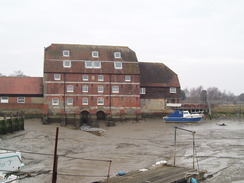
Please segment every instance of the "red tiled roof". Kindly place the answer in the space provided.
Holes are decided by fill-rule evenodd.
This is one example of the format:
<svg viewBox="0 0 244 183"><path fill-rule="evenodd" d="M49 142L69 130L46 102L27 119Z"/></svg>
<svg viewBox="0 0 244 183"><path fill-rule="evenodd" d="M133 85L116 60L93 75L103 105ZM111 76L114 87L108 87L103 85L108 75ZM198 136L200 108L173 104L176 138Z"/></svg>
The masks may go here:
<svg viewBox="0 0 244 183"><path fill-rule="evenodd" d="M42 88L43 78L41 77L0 77L0 95L3 94L9 94L34 95L42 95L43 93L43 86Z"/></svg>

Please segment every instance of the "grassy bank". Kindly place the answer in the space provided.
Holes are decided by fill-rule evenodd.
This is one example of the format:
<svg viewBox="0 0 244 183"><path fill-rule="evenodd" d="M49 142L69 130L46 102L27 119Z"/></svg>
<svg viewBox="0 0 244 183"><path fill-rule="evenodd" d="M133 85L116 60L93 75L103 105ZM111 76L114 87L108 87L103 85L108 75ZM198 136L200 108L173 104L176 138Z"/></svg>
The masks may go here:
<svg viewBox="0 0 244 183"><path fill-rule="evenodd" d="M223 104L219 105L213 105L212 108L212 116L215 117L238 117L243 118L244 116L244 105L236 104L237 105L233 104Z"/></svg>

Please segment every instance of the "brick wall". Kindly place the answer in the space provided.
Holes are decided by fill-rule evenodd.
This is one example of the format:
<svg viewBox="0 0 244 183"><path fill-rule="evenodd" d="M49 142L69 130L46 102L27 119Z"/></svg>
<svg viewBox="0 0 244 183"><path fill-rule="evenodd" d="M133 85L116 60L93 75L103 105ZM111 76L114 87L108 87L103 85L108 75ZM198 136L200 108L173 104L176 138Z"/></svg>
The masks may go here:
<svg viewBox="0 0 244 183"><path fill-rule="evenodd" d="M73 113L78 114L84 110L94 113L94 107L97 111L101 110L106 111L107 114L114 113L119 113L121 108L128 108L135 111L140 107L140 85L139 83L140 79L139 75L131 75L131 81L125 81L125 75L102 74L67 74L60 73L60 80L54 80L54 73L46 73L44 77L48 80L44 83L45 97L45 102L49 107L49 112L57 114L65 110L67 114L68 113ZM56 97L59 101L59 105L52 105L52 99ZM119 86L119 93L113 93L112 88L114 86ZM98 105L98 98L104 98L104 105ZM68 84L73 86L73 92L68 92L67 89ZM67 102L68 97L73 99L73 105L68 105ZM88 99L88 105L84 105L82 102L83 97ZM84 92L82 88L85 84L88 88L88 92ZM101 75L103 76L103 81L99 81L97 77ZM103 92L99 92L98 89L99 86L103 86ZM88 80L83 80L83 75L88 75ZM113 112L110 111L112 108Z"/></svg>

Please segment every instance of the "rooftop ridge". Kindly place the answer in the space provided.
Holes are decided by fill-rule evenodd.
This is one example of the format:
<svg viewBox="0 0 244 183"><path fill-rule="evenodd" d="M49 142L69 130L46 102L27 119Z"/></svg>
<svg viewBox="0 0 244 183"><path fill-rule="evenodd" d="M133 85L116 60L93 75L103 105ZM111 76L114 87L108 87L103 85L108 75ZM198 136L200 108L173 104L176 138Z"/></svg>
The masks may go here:
<svg viewBox="0 0 244 183"><path fill-rule="evenodd" d="M130 48L127 46L122 46L108 45L98 45L84 44L73 44L59 43L53 43L50 45L63 45L72 46L76 46L91 47L115 47L126 48Z"/></svg>

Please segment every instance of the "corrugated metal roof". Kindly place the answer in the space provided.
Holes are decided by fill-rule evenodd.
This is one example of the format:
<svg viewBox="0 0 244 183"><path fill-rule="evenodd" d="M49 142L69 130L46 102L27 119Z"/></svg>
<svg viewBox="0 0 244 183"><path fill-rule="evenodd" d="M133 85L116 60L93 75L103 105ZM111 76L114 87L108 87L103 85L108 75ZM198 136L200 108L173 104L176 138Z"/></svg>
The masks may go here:
<svg viewBox="0 0 244 183"><path fill-rule="evenodd" d="M180 85L178 77L176 73L172 71L172 70L162 63L157 63L143 62L139 62L139 66L141 75L141 86L163 87L180 87Z"/></svg>
<svg viewBox="0 0 244 183"><path fill-rule="evenodd" d="M12 94L31 95L42 95L43 93L43 86L42 88L43 78L41 77L0 77L0 95L3 94Z"/></svg>

